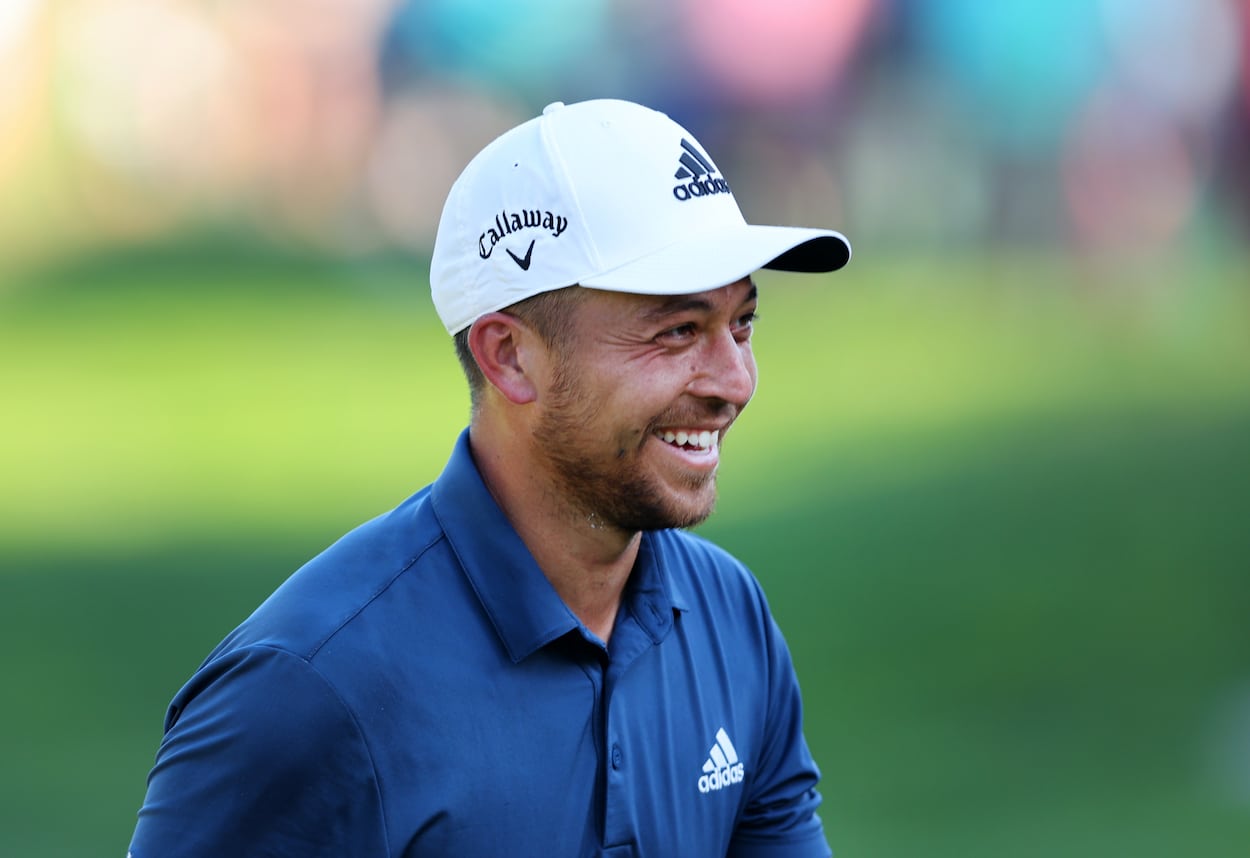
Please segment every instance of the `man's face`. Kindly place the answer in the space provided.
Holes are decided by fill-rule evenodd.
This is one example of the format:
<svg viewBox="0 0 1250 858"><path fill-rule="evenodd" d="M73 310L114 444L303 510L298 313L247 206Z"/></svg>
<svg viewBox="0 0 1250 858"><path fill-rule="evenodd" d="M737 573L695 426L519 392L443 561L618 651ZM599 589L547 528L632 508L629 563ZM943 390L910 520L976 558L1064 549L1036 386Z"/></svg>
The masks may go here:
<svg viewBox="0 0 1250 858"><path fill-rule="evenodd" d="M720 289L684 296L649 296L593 291L574 309L576 334L537 403L543 409L533 437L538 454L548 462L565 499L596 524L628 531L693 526L712 512L720 447L726 432L755 391L757 373L750 342L757 299L754 283L745 279Z"/></svg>

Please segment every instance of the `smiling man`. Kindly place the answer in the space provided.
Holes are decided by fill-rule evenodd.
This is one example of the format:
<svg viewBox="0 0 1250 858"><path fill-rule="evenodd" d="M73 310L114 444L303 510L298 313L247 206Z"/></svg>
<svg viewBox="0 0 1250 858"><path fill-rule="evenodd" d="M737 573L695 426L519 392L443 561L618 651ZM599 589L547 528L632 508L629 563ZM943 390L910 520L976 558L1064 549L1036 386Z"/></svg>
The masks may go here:
<svg viewBox="0 0 1250 858"><path fill-rule="evenodd" d="M442 475L399 507L353 531L301 569L215 649L174 700L131 848L132 857L189 855L378 856L827 856L815 767L803 736L800 691L787 649L754 576L724 551L684 530L711 514L723 439L754 393L757 377L750 341L758 296L751 274L761 268L811 272L835 271L849 260L849 245L836 231L746 225L726 180L691 134L664 115L624 101L555 105L494 141L468 165L446 199L430 271L434 304L453 340L470 387L472 415Z"/></svg>

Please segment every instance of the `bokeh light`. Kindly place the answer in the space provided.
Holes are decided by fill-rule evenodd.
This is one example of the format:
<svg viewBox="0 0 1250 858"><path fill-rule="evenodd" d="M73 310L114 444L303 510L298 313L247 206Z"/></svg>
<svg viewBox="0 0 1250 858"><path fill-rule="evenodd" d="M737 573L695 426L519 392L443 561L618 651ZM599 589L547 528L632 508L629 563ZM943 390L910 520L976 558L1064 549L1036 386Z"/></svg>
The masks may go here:
<svg viewBox="0 0 1250 858"><path fill-rule="evenodd" d="M1103 19L1119 74L1167 112L1192 124L1207 120L1227 106L1235 90L1241 62L1237 13L1231 0L1101 0Z"/></svg>
<svg viewBox="0 0 1250 858"><path fill-rule="evenodd" d="M871 0L844 0L835 4L822 0L774 0L765 4L754 0L682 0L682 19L685 37L697 65L732 98L749 103L773 103L809 98L829 90L846 64L876 4Z"/></svg>
<svg viewBox="0 0 1250 858"><path fill-rule="evenodd" d="M30 128L32 117L40 108L36 99L40 88L37 82L33 59L33 49L38 43L35 12L38 0L13 0L0 6L0 69L4 70L0 77L0 181L4 181L9 172L15 168L23 146L31 134Z"/></svg>
<svg viewBox="0 0 1250 858"><path fill-rule="evenodd" d="M407 74L443 73L523 89L537 85L558 85L560 75L572 65L595 63L605 34L606 1L602 0L414 0L403 5L391 24L388 62L405 68Z"/></svg>
<svg viewBox="0 0 1250 858"><path fill-rule="evenodd" d="M178 188L211 187L229 175L230 153L244 126L240 100L245 88L239 76L239 59L230 44L201 7L148 0L82 0L65 14L60 46L58 87L63 117L76 142L103 165L136 179Z"/></svg>
<svg viewBox="0 0 1250 858"><path fill-rule="evenodd" d="M0 60L6 59L19 43L28 35L32 22L34 12L39 0L11 0L0 6Z"/></svg>
<svg viewBox="0 0 1250 858"><path fill-rule="evenodd" d="M848 210L856 214L856 234L863 240L891 247L938 247L977 244L991 234L994 209L991 157L970 116L962 109L956 94L936 81L893 78L879 83L881 90L870 93L875 109L848 125L840 155L842 161L855 167L841 172L847 176Z"/></svg>
<svg viewBox="0 0 1250 858"><path fill-rule="evenodd" d="M1250 0L1241 0L1241 12L1239 18L1239 26L1241 34L1242 78L1242 91L1245 103L1246 113L1250 113Z"/></svg>
<svg viewBox="0 0 1250 858"><path fill-rule="evenodd" d="M941 3L907 2L903 7L930 57L959 81L981 133L1000 145L1029 150L1056 145L1063 123L1072 115L1105 66L1097 8L1085 0L1022 0L1018 2L986 3L975 0L947 0Z"/></svg>
<svg viewBox="0 0 1250 858"><path fill-rule="evenodd" d="M1167 249L1193 214L1197 193L1196 165L1180 132L1159 107L1129 93L1108 89L1092 97L1074 127L1064 160L1064 184L1076 237L1083 246L1124 251L1145 251L1152 255Z"/></svg>
<svg viewBox="0 0 1250 858"><path fill-rule="evenodd" d="M418 254L431 247L441 213L441 201L467 162L467 153L476 152L506 129L528 118L483 91L464 88L453 90L414 90L392 100L376 137L367 170L366 191L371 213L389 240Z"/></svg>

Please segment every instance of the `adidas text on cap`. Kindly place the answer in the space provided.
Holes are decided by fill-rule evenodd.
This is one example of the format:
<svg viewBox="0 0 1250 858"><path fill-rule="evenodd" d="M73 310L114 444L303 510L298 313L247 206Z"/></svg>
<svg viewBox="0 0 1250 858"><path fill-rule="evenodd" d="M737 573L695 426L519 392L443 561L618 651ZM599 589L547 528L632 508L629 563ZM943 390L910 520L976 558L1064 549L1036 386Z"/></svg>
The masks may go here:
<svg viewBox="0 0 1250 858"><path fill-rule="evenodd" d="M691 134L664 114L630 102L608 99L547 106L542 115L513 128L489 144L471 161L449 191L438 229L431 264L432 299L448 333L457 334L481 316L538 294L572 285L637 294L689 294L728 285L762 268L801 272L827 272L839 269L851 258L849 242L833 230L746 224L725 178Z"/></svg>

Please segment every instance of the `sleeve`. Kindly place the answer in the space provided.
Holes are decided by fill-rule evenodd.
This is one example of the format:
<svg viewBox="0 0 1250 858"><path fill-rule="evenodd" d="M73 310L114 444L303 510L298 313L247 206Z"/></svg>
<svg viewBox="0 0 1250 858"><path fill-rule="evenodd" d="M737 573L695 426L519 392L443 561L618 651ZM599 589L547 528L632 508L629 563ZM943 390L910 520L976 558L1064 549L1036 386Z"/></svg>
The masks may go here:
<svg viewBox="0 0 1250 858"><path fill-rule="evenodd" d="M356 722L334 690L308 662L289 653L268 647L251 647L215 658L204 666L174 699L130 848L130 858L244 855L287 856L386 855L387 851L380 797L371 758Z"/></svg>
<svg viewBox="0 0 1250 858"><path fill-rule="evenodd" d="M800 689L789 652L779 628L768 614L768 695L766 733L760 762L750 784L750 792L728 851L729 858L828 858L831 854L817 809L822 800L817 788L820 774L804 738Z"/></svg>

